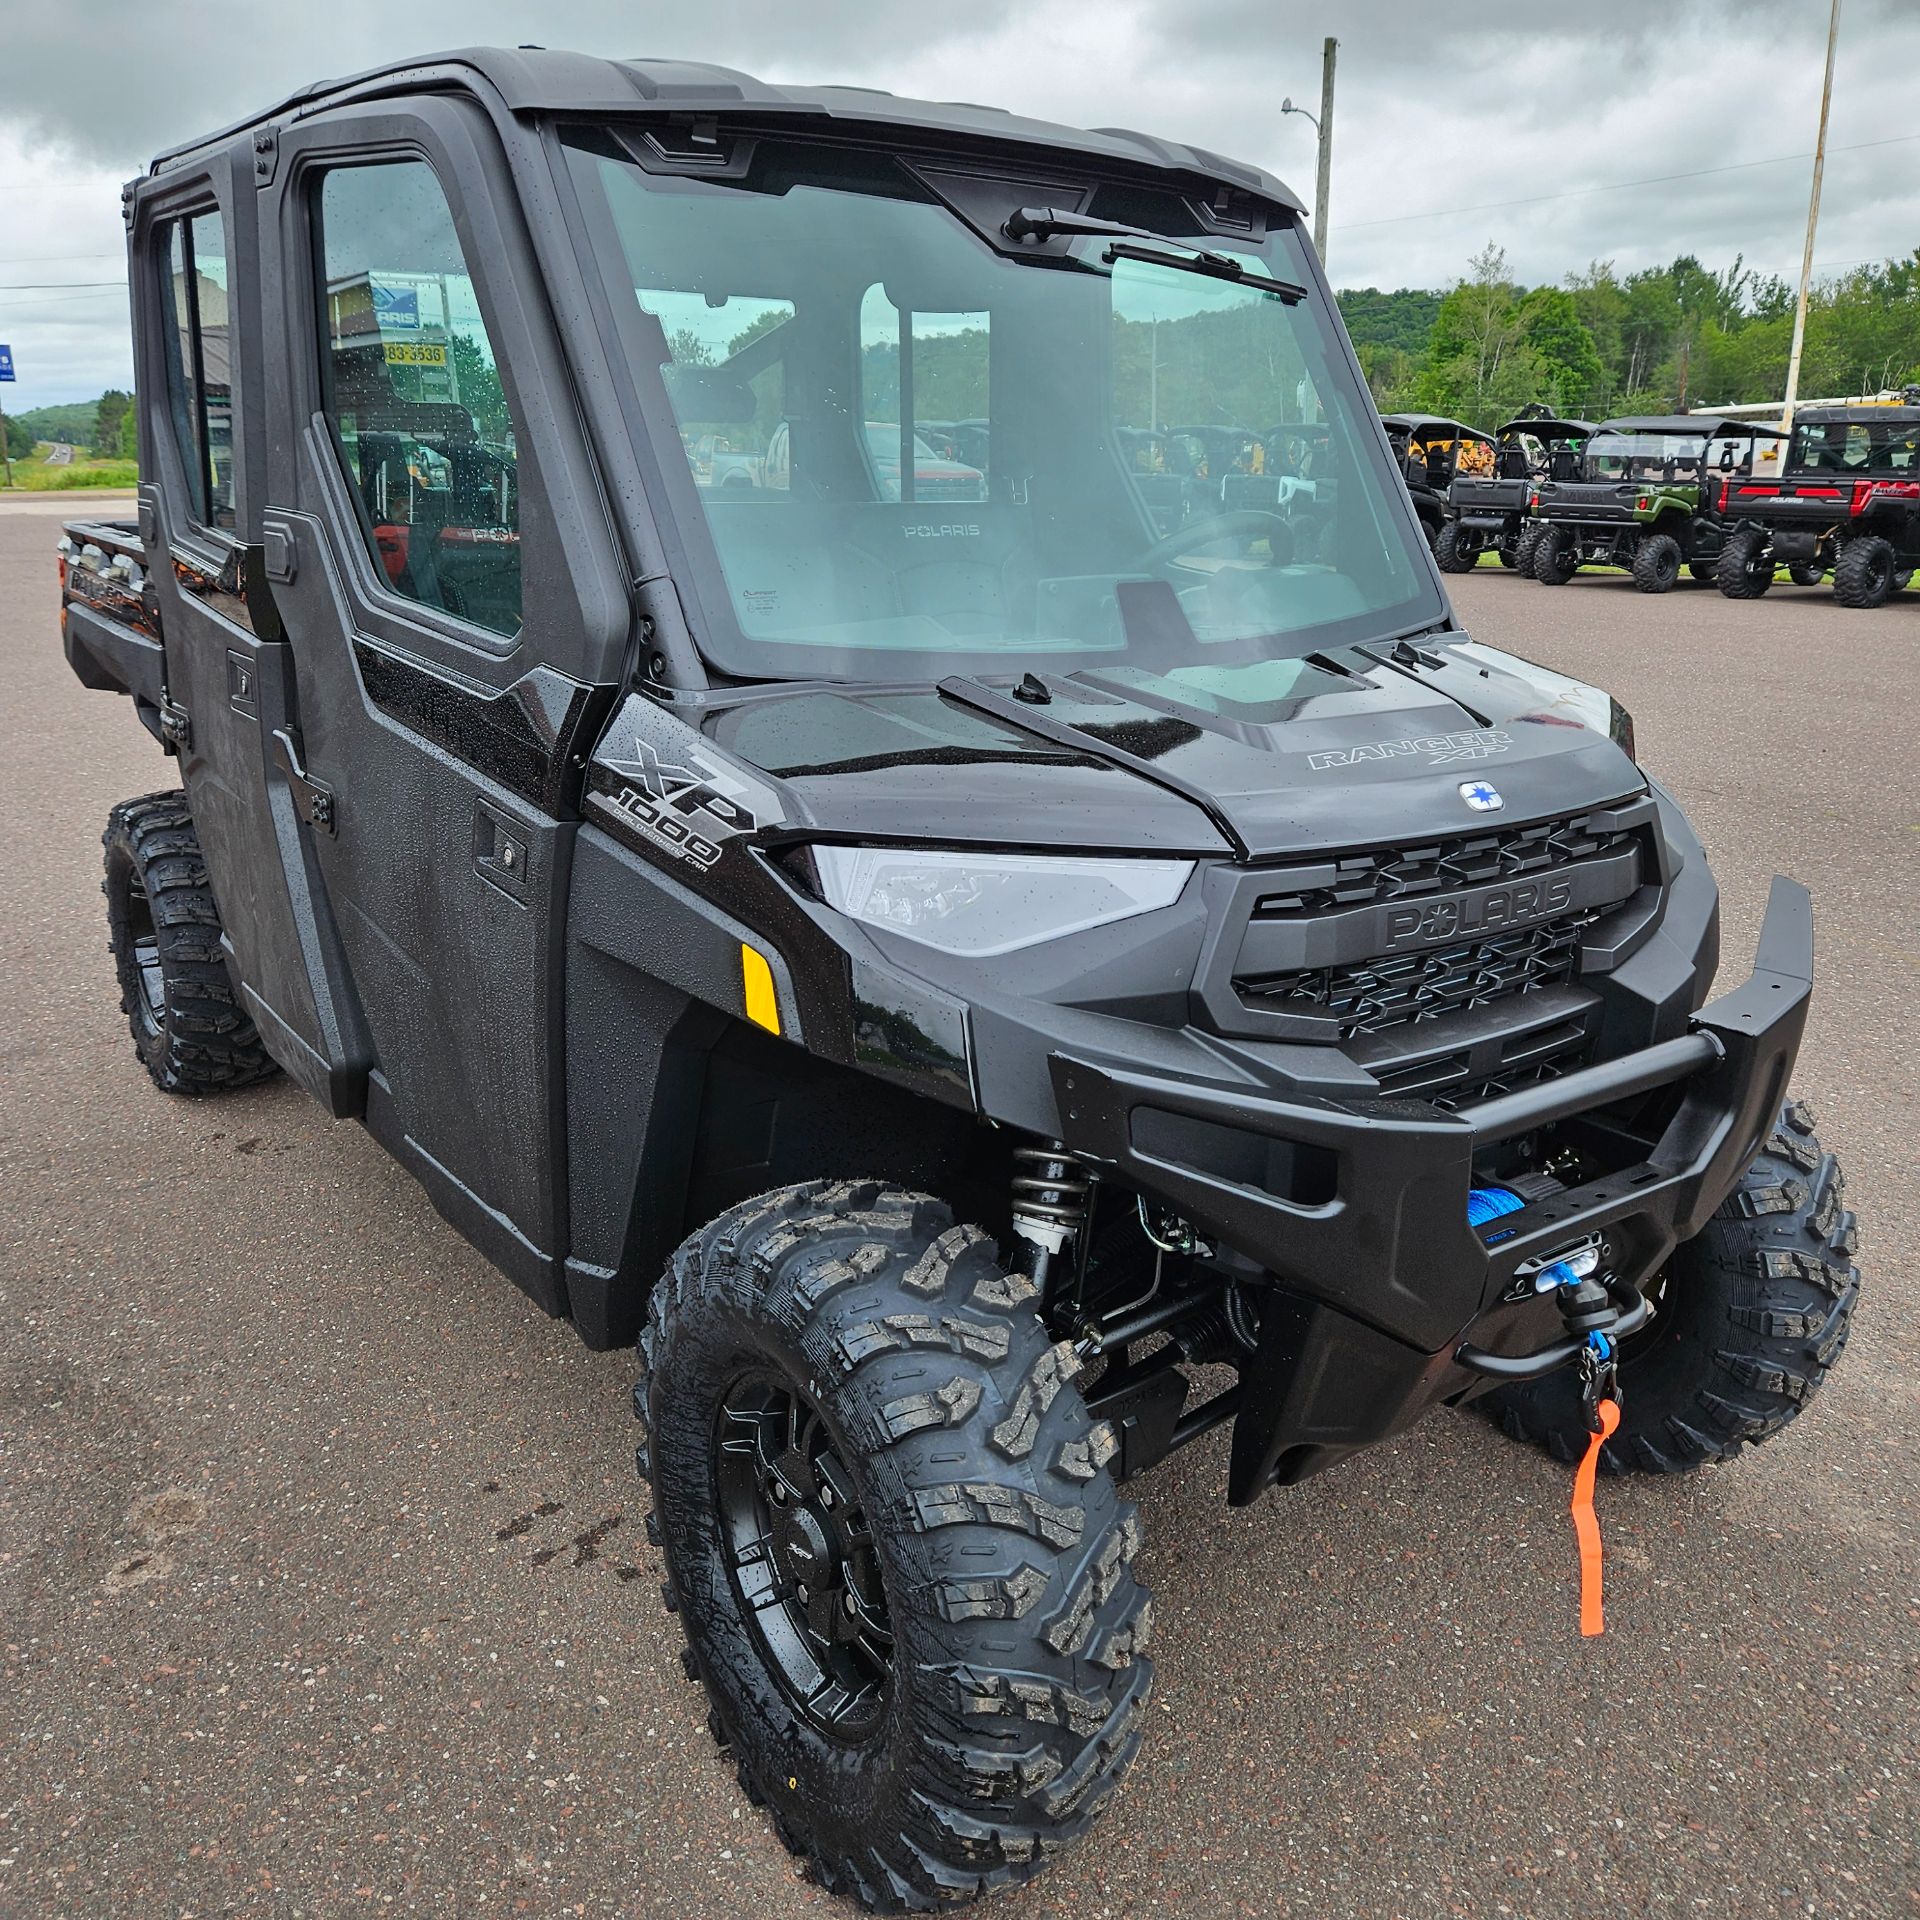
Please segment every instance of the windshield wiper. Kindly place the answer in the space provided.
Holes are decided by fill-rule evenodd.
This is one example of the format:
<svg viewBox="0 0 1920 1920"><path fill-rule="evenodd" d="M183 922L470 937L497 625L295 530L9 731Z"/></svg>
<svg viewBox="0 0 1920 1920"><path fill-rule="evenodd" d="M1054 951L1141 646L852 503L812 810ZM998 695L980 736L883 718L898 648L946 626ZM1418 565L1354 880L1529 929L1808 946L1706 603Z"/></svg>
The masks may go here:
<svg viewBox="0 0 1920 1920"><path fill-rule="evenodd" d="M1109 238L1111 242L1101 256L1107 266L1122 258L1242 284L1275 296L1290 305L1306 299L1307 289L1251 269L1235 255L1211 251L1154 231L1043 206L1017 209L1004 223L1003 232L1016 242L1034 242L1062 236Z"/></svg>

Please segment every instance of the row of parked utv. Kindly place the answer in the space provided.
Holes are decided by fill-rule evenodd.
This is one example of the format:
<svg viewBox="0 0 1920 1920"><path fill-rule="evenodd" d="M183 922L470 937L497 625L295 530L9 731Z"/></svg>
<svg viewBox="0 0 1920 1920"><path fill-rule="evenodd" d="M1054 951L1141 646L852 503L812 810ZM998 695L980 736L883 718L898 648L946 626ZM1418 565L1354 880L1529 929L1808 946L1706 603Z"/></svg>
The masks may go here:
<svg viewBox="0 0 1920 1920"><path fill-rule="evenodd" d="M1794 583L1813 587L1831 576L1835 601L1846 607L1873 608L1905 589L1920 558L1920 389L1908 389L1901 403L1814 407L1799 411L1791 430L1713 415L1636 416L1591 423L1532 407L1490 435L1462 422L1424 414L1391 414L1384 422L1442 571L1467 572L1491 551L1505 567L1551 585L1565 584L1584 566L1623 567L1643 592L1664 593L1687 571L1734 599L1758 598L1785 567Z"/></svg>

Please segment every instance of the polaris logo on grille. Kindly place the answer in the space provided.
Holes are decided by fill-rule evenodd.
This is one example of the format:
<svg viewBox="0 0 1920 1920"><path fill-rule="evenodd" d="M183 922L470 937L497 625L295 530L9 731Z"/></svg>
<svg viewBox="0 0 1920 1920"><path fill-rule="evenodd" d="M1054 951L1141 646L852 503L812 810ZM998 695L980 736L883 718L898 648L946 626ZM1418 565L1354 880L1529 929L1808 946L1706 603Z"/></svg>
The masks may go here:
<svg viewBox="0 0 1920 1920"><path fill-rule="evenodd" d="M1568 878L1524 882L1385 910L1385 951L1461 937L1494 933L1563 913L1573 905L1574 887Z"/></svg>
<svg viewBox="0 0 1920 1920"><path fill-rule="evenodd" d="M1505 729L1470 729L1432 736L1378 742L1309 754L1308 765L1313 770L1350 767L1407 756L1424 756L1429 767L1476 760L1509 751L1514 741Z"/></svg>

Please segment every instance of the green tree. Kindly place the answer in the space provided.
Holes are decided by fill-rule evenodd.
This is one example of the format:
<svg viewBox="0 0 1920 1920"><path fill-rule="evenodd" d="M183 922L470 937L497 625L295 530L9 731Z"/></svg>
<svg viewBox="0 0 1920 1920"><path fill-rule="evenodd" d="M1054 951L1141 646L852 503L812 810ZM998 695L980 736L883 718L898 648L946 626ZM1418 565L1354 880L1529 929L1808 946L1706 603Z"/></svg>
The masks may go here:
<svg viewBox="0 0 1920 1920"><path fill-rule="evenodd" d="M115 458L119 454L122 424L131 409L131 396L124 391L109 389L102 395L96 410L90 444L91 451L96 458Z"/></svg>
<svg viewBox="0 0 1920 1920"><path fill-rule="evenodd" d="M1593 336L1581 318L1574 296L1567 291L1544 286L1529 291L1520 304L1521 339L1538 361L1542 387L1538 397L1565 411L1582 413L1602 406L1609 379Z"/></svg>
<svg viewBox="0 0 1920 1920"><path fill-rule="evenodd" d="M120 457L129 460L137 460L137 434L138 414L137 405L131 403L126 409L122 419L117 450Z"/></svg>

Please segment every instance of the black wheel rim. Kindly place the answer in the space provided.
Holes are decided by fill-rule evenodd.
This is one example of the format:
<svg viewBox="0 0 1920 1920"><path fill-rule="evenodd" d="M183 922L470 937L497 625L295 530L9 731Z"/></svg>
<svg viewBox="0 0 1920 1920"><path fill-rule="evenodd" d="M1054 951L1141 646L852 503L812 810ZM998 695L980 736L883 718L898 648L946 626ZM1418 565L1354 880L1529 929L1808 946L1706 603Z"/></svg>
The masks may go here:
<svg viewBox="0 0 1920 1920"><path fill-rule="evenodd" d="M723 1548L730 1579L771 1672L803 1720L828 1736L851 1745L867 1738L882 1719L892 1683L894 1641L872 1533L836 1438L810 1397L784 1376L755 1371L736 1380L723 1399L718 1417L716 1491Z"/></svg>
<svg viewBox="0 0 1920 1920"><path fill-rule="evenodd" d="M130 875L127 923L129 945L140 988L139 1014L148 1033L157 1035L162 1029L165 1011L165 981L149 899L140 875L136 872Z"/></svg>

